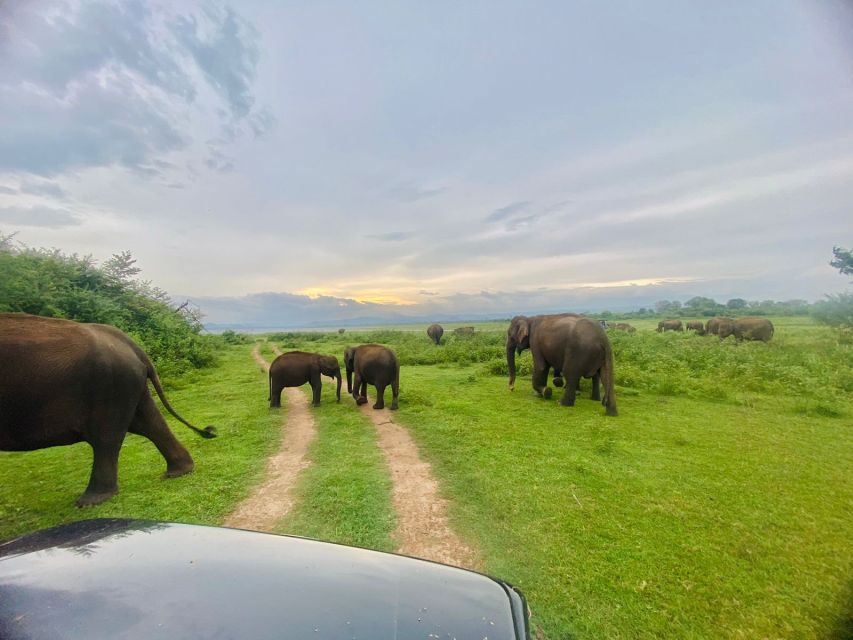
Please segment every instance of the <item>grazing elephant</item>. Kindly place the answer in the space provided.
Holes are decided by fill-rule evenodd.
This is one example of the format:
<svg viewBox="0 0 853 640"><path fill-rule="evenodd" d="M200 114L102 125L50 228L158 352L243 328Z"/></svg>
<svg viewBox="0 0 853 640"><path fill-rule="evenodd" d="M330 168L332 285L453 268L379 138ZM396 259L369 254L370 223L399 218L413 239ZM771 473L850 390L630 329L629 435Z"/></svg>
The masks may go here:
<svg viewBox="0 0 853 640"><path fill-rule="evenodd" d="M547 399L553 394L547 384L547 375L550 368L560 372L565 380L565 392L561 401L562 406L574 406L576 392L581 377L592 377L592 399L601 401L605 407L607 415L616 416L617 412L613 384L613 358L611 345L604 330L598 323L587 318L567 314L560 316L543 316L531 318L520 316L514 318L508 331L508 345L512 341L520 345L527 344L531 350L534 362L533 387L538 394ZM512 385L514 381L514 354L508 346L507 355ZM604 383L604 398L600 392L600 382Z"/></svg>
<svg viewBox="0 0 853 640"><path fill-rule="evenodd" d="M506 346L506 352L509 377L509 387L510 391L514 390L516 374L515 363L515 354L519 355L530 346L531 335L535 332L541 322L547 318L570 317L581 317L577 314L571 313L530 316L517 316L513 317L507 331ZM562 387L563 383L560 368L554 368L554 374L553 383L555 387ZM547 380L548 369L544 373Z"/></svg>
<svg viewBox="0 0 853 640"><path fill-rule="evenodd" d="M436 323L429 326L427 330L428 337L434 342L435 345L439 345L442 336L444 332L444 330L442 326Z"/></svg>
<svg viewBox="0 0 853 640"><path fill-rule="evenodd" d="M734 322L733 318L725 317L716 317L709 320L706 324L706 334L715 335L719 335L719 328L721 323L726 322Z"/></svg>
<svg viewBox="0 0 853 640"><path fill-rule="evenodd" d="M657 332L674 331L683 331L683 326L681 320L663 320L658 323Z"/></svg>
<svg viewBox="0 0 853 640"><path fill-rule="evenodd" d="M0 451L28 451L86 441L92 448L94 456L89 483L85 491L76 501L78 507L96 505L118 493L117 468L120 449L128 432L144 436L153 442L167 462L166 477L176 477L193 471L194 463L188 451L174 436L156 406L146 384L150 381L164 407L178 420L203 437L216 437L215 429L210 425L203 430L196 428L179 415L168 402L154 367L145 352L120 330L108 325L88 324L16 313L2 313L0 320Z"/></svg>
<svg viewBox="0 0 853 640"><path fill-rule="evenodd" d="M612 327L617 330L629 333L636 333L636 328L631 325L627 323L617 323Z"/></svg>
<svg viewBox="0 0 853 640"><path fill-rule="evenodd" d="M399 383L399 363L396 355L391 349L377 344L368 344L355 347L348 347L344 353L344 357L347 376L347 392L352 394L358 405L366 404L367 400L367 384L375 385L377 396L373 409L384 409L384 396L385 388L390 385L392 390L392 403L390 408L395 411L398 407ZM351 381L355 372L355 384Z"/></svg>
<svg viewBox="0 0 853 640"><path fill-rule="evenodd" d="M737 341L750 340L769 342L774 334L774 327L771 321L765 318L759 317L744 317L729 321L724 321L719 324L719 334L721 341L730 335L734 335Z"/></svg>
<svg viewBox="0 0 853 640"><path fill-rule="evenodd" d="M345 333L345 329L343 328L339 328L337 333L341 335Z"/></svg>
<svg viewBox="0 0 853 640"><path fill-rule="evenodd" d="M695 331L699 335L705 335L705 328L703 322L698 320L693 321L688 321L686 324L686 329Z"/></svg>
<svg viewBox="0 0 853 640"><path fill-rule="evenodd" d="M472 326L467 326L465 327L458 327L453 330L454 335L461 336L470 336L475 334L475 328Z"/></svg>
<svg viewBox="0 0 853 640"><path fill-rule="evenodd" d="M339 403L342 380L339 364L336 357L298 351L280 354L269 367L269 402L271 408L281 407L281 395L283 387L295 387L310 383L313 393L313 406L319 406L321 395L321 374L336 379L337 383L336 396Z"/></svg>

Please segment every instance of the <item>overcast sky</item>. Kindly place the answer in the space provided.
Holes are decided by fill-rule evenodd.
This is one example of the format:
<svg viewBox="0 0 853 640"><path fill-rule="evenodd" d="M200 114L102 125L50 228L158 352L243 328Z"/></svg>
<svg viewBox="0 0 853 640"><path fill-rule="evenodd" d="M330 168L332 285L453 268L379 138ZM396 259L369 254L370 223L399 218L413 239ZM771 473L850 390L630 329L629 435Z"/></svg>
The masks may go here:
<svg viewBox="0 0 853 640"><path fill-rule="evenodd" d="M190 297L206 311L208 321L281 326L359 317L506 315L552 309L629 309L662 298L818 298L847 284L828 264L833 244L853 246L853 5L845 0L697 2L242 2L232 5L136 2L0 2L0 233L18 232L20 242L103 257L127 248L147 277L178 298Z"/></svg>

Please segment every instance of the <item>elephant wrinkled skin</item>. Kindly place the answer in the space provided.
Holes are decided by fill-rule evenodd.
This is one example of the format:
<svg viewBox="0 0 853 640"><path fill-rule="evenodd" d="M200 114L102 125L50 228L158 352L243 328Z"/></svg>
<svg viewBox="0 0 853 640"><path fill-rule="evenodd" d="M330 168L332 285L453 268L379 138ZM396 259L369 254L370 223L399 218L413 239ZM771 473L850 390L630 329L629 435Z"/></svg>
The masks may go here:
<svg viewBox="0 0 853 640"><path fill-rule="evenodd" d="M442 336L444 332L444 330L442 326L436 323L434 323L427 328L427 334L434 343L434 344L439 345Z"/></svg>
<svg viewBox="0 0 853 640"><path fill-rule="evenodd" d="M721 340L724 339L730 335L734 335L737 341L749 340L769 342L774 334L774 327L771 321L766 318L758 317L744 317L729 321L724 321L719 324L719 336Z"/></svg>
<svg viewBox="0 0 853 640"><path fill-rule="evenodd" d="M107 500L118 492L117 469L120 448L128 432L144 436L153 442L167 462L166 477L176 477L193 471L194 462L186 448L174 437L147 388L150 381L164 407L177 419L203 437L216 437L211 425L202 430L191 425L174 410L166 398L153 364L143 350L117 328L107 325L82 323L15 313L3 313L0 318L0 451L24 451L87 442L92 448L94 456L89 485L76 502L77 506L91 506Z"/></svg>
<svg viewBox="0 0 853 640"><path fill-rule="evenodd" d="M352 394L357 404L361 405L367 403L367 384L375 385L377 396L373 409L384 409L384 393L387 386L391 386L392 392L392 403L390 408L395 411L398 407L399 383L399 362L394 352L386 347L376 344L368 344L355 347L346 348L344 356L347 378L347 392ZM355 373L355 383L351 382Z"/></svg>
<svg viewBox="0 0 853 640"><path fill-rule="evenodd" d="M597 322L570 313L557 316L516 316L511 322L507 337L507 355L511 389L515 380L514 352L512 345L520 353L523 348L529 347L534 359L533 389L545 398L550 398L552 393L547 384L547 376L549 369L561 372L565 382L565 391L560 403L564 406L574 406L576 392L582 376L592 378L592 399L601 401L605 407L607 415L616 416L617 412L613 384L614 374L612 348L605 332ZM604 383L604 396L600 392L600 383Z"/></svg>
<svg viewBox="0 0 853 640"><path fill-rule="evenodd" d="M341 370L336 357L298 351L294 351L281 354L274 360L269 369L270 408L281 407L281 391L286 387L295 387L310 383L313 394L313 406L319 406L322 386L321 374L336 379L337 383L336 396L339 403L342 381Z"/></svg>

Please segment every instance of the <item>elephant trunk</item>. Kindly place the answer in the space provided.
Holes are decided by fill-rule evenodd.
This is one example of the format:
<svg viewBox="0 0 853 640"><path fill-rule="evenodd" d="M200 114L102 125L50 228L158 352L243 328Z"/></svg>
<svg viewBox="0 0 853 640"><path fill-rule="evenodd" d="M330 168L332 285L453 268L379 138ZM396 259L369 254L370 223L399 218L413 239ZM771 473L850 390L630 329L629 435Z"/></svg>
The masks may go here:
<svg viewBox="0 0 853 640"><path fill-rule="evenodd" d="M514 391L514 386L516 374L515 363L515 349L512 341L508 340L506 348L507 365L509 374L509 389Z"/></svg>
<svg viewBox="0 0 853 640"><path fill-rule="evenodd" d="M337 385L336 392L337 402L340 402L341 394L342 378L340 374L340 371L336 376Z"/></svg>

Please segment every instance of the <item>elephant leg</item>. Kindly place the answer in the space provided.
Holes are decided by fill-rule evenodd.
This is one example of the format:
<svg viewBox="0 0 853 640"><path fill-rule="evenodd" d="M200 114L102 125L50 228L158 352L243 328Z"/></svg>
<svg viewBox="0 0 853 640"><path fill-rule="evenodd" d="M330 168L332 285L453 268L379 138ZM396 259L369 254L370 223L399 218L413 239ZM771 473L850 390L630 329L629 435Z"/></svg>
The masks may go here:
<svg viewBox="0 0 853 640"><path fill-rule="evenodd" d="M553 375L553 383L554 387L562 387L564 383L561 373L557 368L554 368ZM546 376L547 378L547 371Z"/></svg>
<svg viewBox="0 0 853 640"><path fill-rule="evenodd" d="M85 492L75 501L76 507L85 507L97 505L107 500L118 493L117 472L118 459L122 441L116 442L100 442L90 443L93 450L93 463L89 482Z"/></svg>
<svg viewBox="0 0 853 640"><path fill-rule="evenodd" d="M601 400L600 391L600 371L597 371L592 378L592 388L591 399L597 401Z"/></svg>
<svg viewBox="0 0 853 640"><path fill-rule="evenodd" d="M315 377L312 374L312 378L310 382L313 394L313 406L317 407L320 406L321 396L321 391L322 387L321 378L318 372Z"/></svg>
<svg viewBox="0 0 853 640"><path fill-rule="evenodd" d="M194 467L193 459L187 450L177 439L169 428L165 420L147 391L138 405L136 413L129 428L129 432L145 437L153 443L167 462L165 477L170 478L181 476L191 472Z"/></svg>
<svg viewBox="0 0 853 640"><path fill-rule="evenodd" d="M366 383L362 382L361 374L356 371L355 376L354 391L353 396L357 405L362 405L367 403L366 392Z"/></svg>
<svg viewBox="0 0 853 640"><path fill-rule="evenodd" d="M386 385L381 383L375 384L377 398L376 402L373 406L374 409L384 409L384 396Z"/></svg>
<svg viewBox="0 0 853 640"><path fill-rule="evenodd" d="M574 406L580 376L578 372L570 371L568 373L564 372L566 380L565 392L561 400L561 405L566 406Z"/></svg>
<svg viewBox="0 0 853 640"><path fill-rule="evenodd" d="M532 376L532 385L537 394L546 399L550 398L552 394L551 388L547 386L547 378L548 366L538 363L534 363L534 370Z"/></svg>
<svg viewBox="0 0 853 640"><path fill-rule="evenodd" d="M281 397L283 386L276 382L271 385L270 396L270 408L281 408Z"/></svg>
<svg viewBox="0 0 853 640"><path fill-rule="evenodd" d="M398 408L399 383L399 379L395 377L395 379L391 381L392 399L392 403L390 407L391 410L397 410Z"/></svg>

